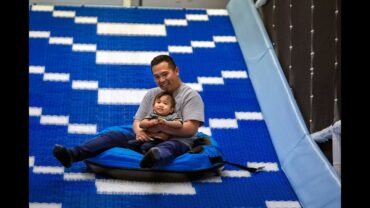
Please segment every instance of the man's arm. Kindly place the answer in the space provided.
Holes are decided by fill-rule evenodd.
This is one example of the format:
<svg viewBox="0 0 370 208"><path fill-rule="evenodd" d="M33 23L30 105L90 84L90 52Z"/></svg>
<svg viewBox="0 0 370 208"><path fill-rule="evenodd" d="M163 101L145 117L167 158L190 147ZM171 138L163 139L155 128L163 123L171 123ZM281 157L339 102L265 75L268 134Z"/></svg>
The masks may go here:
<svg viewBox="0 0 370 208"><path fill-rule="evenodd" d="M142 119L144 120L140 121L139 126L141 129L145 129L149 128L158 124L158 120L156 119Z"/></svg>
<svg viewBox="0 0 370 208"><path fill-rule="evenodd" d="M200 125L200 122L195 120L190 120L183 122L182 128L173 128L169 126L165 125L160 125L149 128L148 130L150 130L153 128L154 131L160 131L175 137L182 137L187 138L185 137L190 137L197 133L198 129Z"/></svg>
<svg viewBox="0 0 370 208"><path fill-rule="evenodd" d="M177 119L171 121L167 121L163 119L158 119L159 126L160 124L165 125L172 128L176 129L180 129L182 126L183 125L181 120Z"/></svg>
<svg viewBox="0 0 370 208"><path fill-rule="evenodd" d="M149 141L151 140L150 136L146 133L144 129L140 128L140 120L135 119L133 123L133 131L135 132L136 136L136 140L143 141Z"/></svg>

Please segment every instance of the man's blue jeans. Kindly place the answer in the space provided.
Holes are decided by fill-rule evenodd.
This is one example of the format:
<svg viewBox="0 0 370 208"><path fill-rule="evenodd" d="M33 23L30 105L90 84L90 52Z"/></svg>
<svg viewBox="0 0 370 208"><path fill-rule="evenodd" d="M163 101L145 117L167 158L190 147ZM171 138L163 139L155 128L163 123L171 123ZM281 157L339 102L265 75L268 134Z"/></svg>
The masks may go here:
<svg viewBox="0 0 370 208"><path fill-rule="evenodd" d="M114 147L120 147L127 148L129 140L135 140L135 134L130 132L109 131L102 134L98 134L98 136L82 144L70 149L73 155L73 161L75 162L83 160L88 158L93 157L105 151ZM160 160L157 165L162 165L166 164L170 162L177 157L189 151L189 147L185 144L176 140L168 140L156 145L160 151Z"/></svg>

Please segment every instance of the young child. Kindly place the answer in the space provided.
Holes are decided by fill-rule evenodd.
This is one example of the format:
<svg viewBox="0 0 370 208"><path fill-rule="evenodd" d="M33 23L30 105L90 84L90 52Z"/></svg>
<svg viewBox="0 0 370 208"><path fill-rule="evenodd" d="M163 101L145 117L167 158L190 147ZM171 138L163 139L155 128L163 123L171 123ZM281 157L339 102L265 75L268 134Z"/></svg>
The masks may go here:
<svg viewBox="0 0 370 208"><path fill-rule="evenodd" d="M139 126L143 129L147 129L153 126L158 125L165 125L169 126L173 128L182 128L182 121L175 112L175 107L176 103L171 93L165 92L160 92L155 98L153 104L153 112L148 116L140 122ZM135 140L130 140L128 143L129 148L142 152L144 154L151 148L164 141L169 139L171 136L162 132L148 132L147 130L147 134L151 137L151 141L146 142Z"/></svg>

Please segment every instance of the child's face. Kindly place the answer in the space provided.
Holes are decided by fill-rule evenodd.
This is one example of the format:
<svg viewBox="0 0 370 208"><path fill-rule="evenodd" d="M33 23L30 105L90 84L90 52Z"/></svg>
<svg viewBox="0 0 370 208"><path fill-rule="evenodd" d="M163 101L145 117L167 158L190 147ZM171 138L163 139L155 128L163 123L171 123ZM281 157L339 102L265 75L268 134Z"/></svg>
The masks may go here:
<svg viewBox="0 0 370 208"><path fill-rule="evenodd" d="M165 95L155 100L153 108L155 112L159 115L164 116L168 115L173 112L173 109L170 97L167 95Z"/></svg>

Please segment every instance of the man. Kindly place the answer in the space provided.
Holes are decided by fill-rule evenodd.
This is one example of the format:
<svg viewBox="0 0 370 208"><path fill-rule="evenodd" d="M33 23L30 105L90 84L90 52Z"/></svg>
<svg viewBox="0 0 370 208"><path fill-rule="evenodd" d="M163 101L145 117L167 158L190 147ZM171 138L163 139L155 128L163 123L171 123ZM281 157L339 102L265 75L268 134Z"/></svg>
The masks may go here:
<svg viewBox="0 0 370 208"><path fill-rule="evenodd" d="M167 164L180 155L189 151L192 145L199 127L204 124L204 104L199 94L181 81L179 74L179 69L172 58L167 55L160 55L151 60L151 68L154 79L158 87L150 89L144 97L134 117L132 133L124 133L116 131L112 131L102 134L87 142L70 149L56 143L53 149L53 155L66 167L70 167L73 162L81 161L88 158L95 156L113 147L127 147L128 141L135 139L141 141L148 141L151 139L146 131L161 132L171 135L170 139L165 141L150 149L145 155L140 164L141 168L149 168L162 165ZM164 123L160 123L144 130L139 125L141 120L148 116L153 110L152 104L156 95L163 91L170 92L176 100L176 112L183 122L182 128L172 128Z"/></svg>

